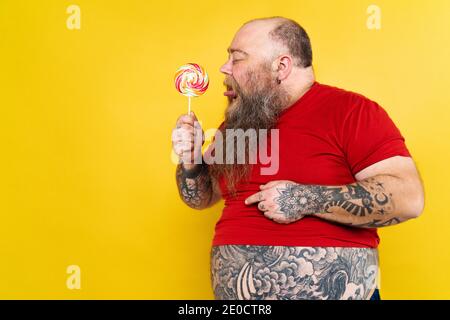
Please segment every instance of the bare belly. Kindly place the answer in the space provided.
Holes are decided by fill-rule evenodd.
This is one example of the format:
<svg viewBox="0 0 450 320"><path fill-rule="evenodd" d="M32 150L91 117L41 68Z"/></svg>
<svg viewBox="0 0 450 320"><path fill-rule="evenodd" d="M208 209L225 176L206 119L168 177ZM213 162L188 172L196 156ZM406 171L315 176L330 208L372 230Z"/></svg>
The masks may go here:
<svg viewBox="0 0 450 320"><path fill-rule="evenodd" d="M322 299L369 299L377 286L378 264L378 253L376 249L358 248L304 247L262 246L228 245L224 246L213 246L211 252L211 280L215 298L219 300L282 300Z"/></svg>

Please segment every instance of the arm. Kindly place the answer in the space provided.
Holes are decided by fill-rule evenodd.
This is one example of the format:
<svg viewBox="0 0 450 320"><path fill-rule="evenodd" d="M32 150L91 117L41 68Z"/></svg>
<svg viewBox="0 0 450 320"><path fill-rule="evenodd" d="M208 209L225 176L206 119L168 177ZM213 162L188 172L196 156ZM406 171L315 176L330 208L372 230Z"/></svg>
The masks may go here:
<svg viewBox="0 0 450 320"><path fill-rule="evenodd" d="M412 159L408 157L394 157L377 163L359 172L355 176L358 181L356 183L343 187L338 194L332 194L339 200L346 191L355 191L350 193L352 199L346 203L337 205L322 213L317 213L313 215L331 221L357 227L375 228L388 226L397 224L420 216L424 207L424 196L423 187L419 175ZM326 204L326 209L331 204ZM355 207L350 204L357 205Z"/></svg>
<svg viewBox="0 0 450 320"><path fill-rule="evenodd" d="M190 170L185 169L183 164L178 164L176 171L176 179L179 193L181 198L186 204L192 208L200 210L210 207L219 201L221 197L220 191L217 185L210 176L208 171L207 164L203 163L197 165Z"/></svg>
<svg viewBox="0 0 450 320"><path fill-rule="evenodd" d="M216 203L221 197L220 189L211 177L208 170L208 165L203 161L202 150L204 139L203 131L194 113L187 115L183 115L179 117L176 123L176 127L172 133L173 150L179 157L180 162L176 169L176 182L181 199L190 207L196 209L204 209Z"/></svg>
<svg viewBox="0 0 450 320"><path fill-rule="evenodd" d="M246 199L247 204L258 202L258 208L264 212L265 216L279 223L290 223L298 220L307 215L312 215L330 221L355 227L368 228L375 228L393 225L419 216L423 212L424 198L422 184L412 159L407 157L394 157L379 162L363 170L356 175L357 182L348 185L336 186L304 185L286 181L277 181L271 182L261 187L262 191Z"/></svg>

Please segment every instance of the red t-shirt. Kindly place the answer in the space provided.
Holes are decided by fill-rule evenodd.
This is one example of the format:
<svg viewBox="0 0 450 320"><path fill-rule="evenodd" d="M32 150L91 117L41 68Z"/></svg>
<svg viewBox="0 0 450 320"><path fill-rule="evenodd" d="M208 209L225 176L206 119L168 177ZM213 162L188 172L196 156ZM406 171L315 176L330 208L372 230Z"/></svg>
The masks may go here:
<svg viewBox="0 0 450 320"><path fill-rule="evenodd" d="M307 216L291 224L279 224L267 218L257 209L257 205L245 205L244 200L249 196L259 191L260 185L276 180L290 180L298 183L335 186L356 183L355 174L374 163L395 156L410 156L403 137L384 109L375 102L359 94L315 82L311 88L291 107L283 111L277 125L279 132L279 171L274 175L260 175L260 162L254 165L249 179L237 185L237 196L233 199L227 191L225 177L219 181L225 204L221 217L216 225L213 246L222 245L264 245L287 246L338 247L377 247L379 243L377 229L368 229L349 227L311 216Z"/></svg>

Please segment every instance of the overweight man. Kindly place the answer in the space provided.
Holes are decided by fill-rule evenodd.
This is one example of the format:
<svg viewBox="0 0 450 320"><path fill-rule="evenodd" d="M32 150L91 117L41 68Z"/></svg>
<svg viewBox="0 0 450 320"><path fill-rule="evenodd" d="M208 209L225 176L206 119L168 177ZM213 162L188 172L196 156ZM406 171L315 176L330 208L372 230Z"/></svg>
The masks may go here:
<svg viewBox="0 0 450 320"><path fill-rule="evenodd" d="M424 207L424 194L420 177L400 131L380 105L360 94L317 82L313 71L311 42L305 30L295 21L280 16L249 21L238 30L228 49L228 59L220 70L225 76L224 84L228 101L224 119L207 151L202 155L202 130L193 113L180 116L173 132L173 149L180 159L176 172L176 181L181 199L192 208L203 210L224 199L223 213L216 225L211 254L211 282L216 299L262 300L267 299L295 300L308 299L380 299L377 286L379 237L376 228L392 226L420 216ZM239 138L244 142L244 153L232 152ZM232 161L242 156L246 161ZM227 135L234 134L233 139L226 139ZM251 135L247 132L265 133ZM267 161L270 153L272 164ZM248 142L256 137L256 143Z"/></svg>

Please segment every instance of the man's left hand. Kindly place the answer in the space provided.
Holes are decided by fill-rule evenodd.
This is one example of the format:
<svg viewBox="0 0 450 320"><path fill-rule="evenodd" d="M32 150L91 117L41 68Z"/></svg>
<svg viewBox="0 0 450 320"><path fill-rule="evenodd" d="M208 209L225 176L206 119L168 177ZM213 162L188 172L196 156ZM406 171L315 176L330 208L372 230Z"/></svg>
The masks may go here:
<svg viewBox="0 0 450 320"><path fill-rule="evenodd" d="M257 204L259 210L269 219L281 224L288 224L299 220L305 216L295 209L297 205L290 206L289 202L295 201L295 199L284 199L284 195L289 195L293 187L298 184L292 181L282 180L280 181L272 181L264 185L260 186L261 191L252 195L245 200L246 205Z"/></svg>

